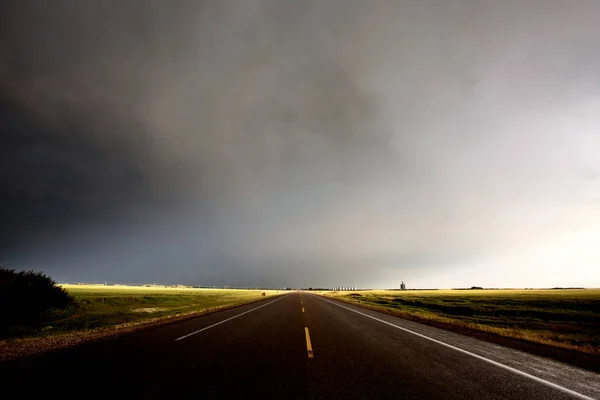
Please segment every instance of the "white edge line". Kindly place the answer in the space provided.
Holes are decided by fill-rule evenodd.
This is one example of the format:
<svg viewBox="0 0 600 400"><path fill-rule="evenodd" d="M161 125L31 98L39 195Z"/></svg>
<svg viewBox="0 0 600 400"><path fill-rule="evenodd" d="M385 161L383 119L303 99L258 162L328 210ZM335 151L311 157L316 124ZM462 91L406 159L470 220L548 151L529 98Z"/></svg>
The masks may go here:
<svg viewBox="0 0 600 400"><path fill-rule="evenodd" d="M499 367L541 383L568 394L586 400L597 400L595 399L559 385L535 376L519 370L484 357L468 351L443 342L413 331L361 312L325 299L320 296L316 296L322 300L329 303L356 313L380 322L423 338L463 353L492 364Z"/></svg>
<svg viewBox="0 0 600 400"><path fill-rule="evenodd" d="M241 313L229 318L211 325L206 327L190 333L180 337L174 340L174 341L178 341L184 339L201 332L209 329L216 326L224 323L231 320L239 317L243 315L259 309L266 306L278 301L282 299L285 295L277 299L265 304L247 311Z"/></svg>

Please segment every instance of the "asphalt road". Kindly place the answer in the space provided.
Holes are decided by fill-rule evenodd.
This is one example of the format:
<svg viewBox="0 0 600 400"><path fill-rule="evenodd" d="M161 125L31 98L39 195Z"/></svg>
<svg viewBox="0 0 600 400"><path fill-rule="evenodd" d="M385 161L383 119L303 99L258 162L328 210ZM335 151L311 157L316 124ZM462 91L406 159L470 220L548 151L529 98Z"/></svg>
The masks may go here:
<svg viewBox="0 0 600 400"><path fill-rule="evenodd" d="M484 399L553 399L600 398L600 375L474 339L305 293L294 293L186 321L163 326L22 360L0 363L0 386L3 394L14 393L15 398L26 398L58 392L60 398L103 397L233 399Z"/></svg>

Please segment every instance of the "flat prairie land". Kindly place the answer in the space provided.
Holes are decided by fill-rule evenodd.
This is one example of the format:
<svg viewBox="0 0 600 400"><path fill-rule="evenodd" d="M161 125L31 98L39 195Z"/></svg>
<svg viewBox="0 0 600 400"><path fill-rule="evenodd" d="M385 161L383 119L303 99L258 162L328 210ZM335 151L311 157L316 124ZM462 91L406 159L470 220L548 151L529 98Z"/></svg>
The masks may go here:
<svg viewBox="0 0 600 400"><path fill-rule="evenodd" d="M600 355L600 289L551 289L547 290L454 290L358 291L321 292L321 294L405 318L435 325L450 329L459 328L502 336L508 338L596 355Z"/></svg>
<svg viewBox="0 0 600 400"><path fill-rule="evenodd" d="M65 311L52 314L38 329L21 332L20 336L46 336L64 333L127 325L197 314L235 306L261 299L263 291L268 298L284 291L262 290L213 289L118 286L84 285L60 285L75 298L75 305Z"/></svg>

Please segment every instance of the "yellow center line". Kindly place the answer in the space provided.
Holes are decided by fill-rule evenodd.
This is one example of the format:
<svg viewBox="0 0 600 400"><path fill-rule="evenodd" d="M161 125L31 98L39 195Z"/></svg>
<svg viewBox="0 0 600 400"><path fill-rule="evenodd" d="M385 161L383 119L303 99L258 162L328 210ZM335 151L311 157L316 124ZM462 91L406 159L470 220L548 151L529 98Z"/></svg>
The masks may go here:
<svg viewBox="0 0 600 400"><path fill-rule="evenodd" d="M307 346L308 358L313 358L313 351L310 338L308 327L305 327L305 331Z"/></svg>

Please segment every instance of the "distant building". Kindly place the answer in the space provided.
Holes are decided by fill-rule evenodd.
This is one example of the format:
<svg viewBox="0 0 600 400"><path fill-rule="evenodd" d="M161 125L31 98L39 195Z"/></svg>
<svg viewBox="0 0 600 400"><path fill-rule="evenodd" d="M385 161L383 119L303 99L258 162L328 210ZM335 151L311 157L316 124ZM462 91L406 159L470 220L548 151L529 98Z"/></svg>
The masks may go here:
<svg viewBox="0 0 600 400"><path fill-rule="evenodd" d="M404 282L402 280L401 286L400 284L400 289L402 290L406 290L406 286Z"/></svg>

